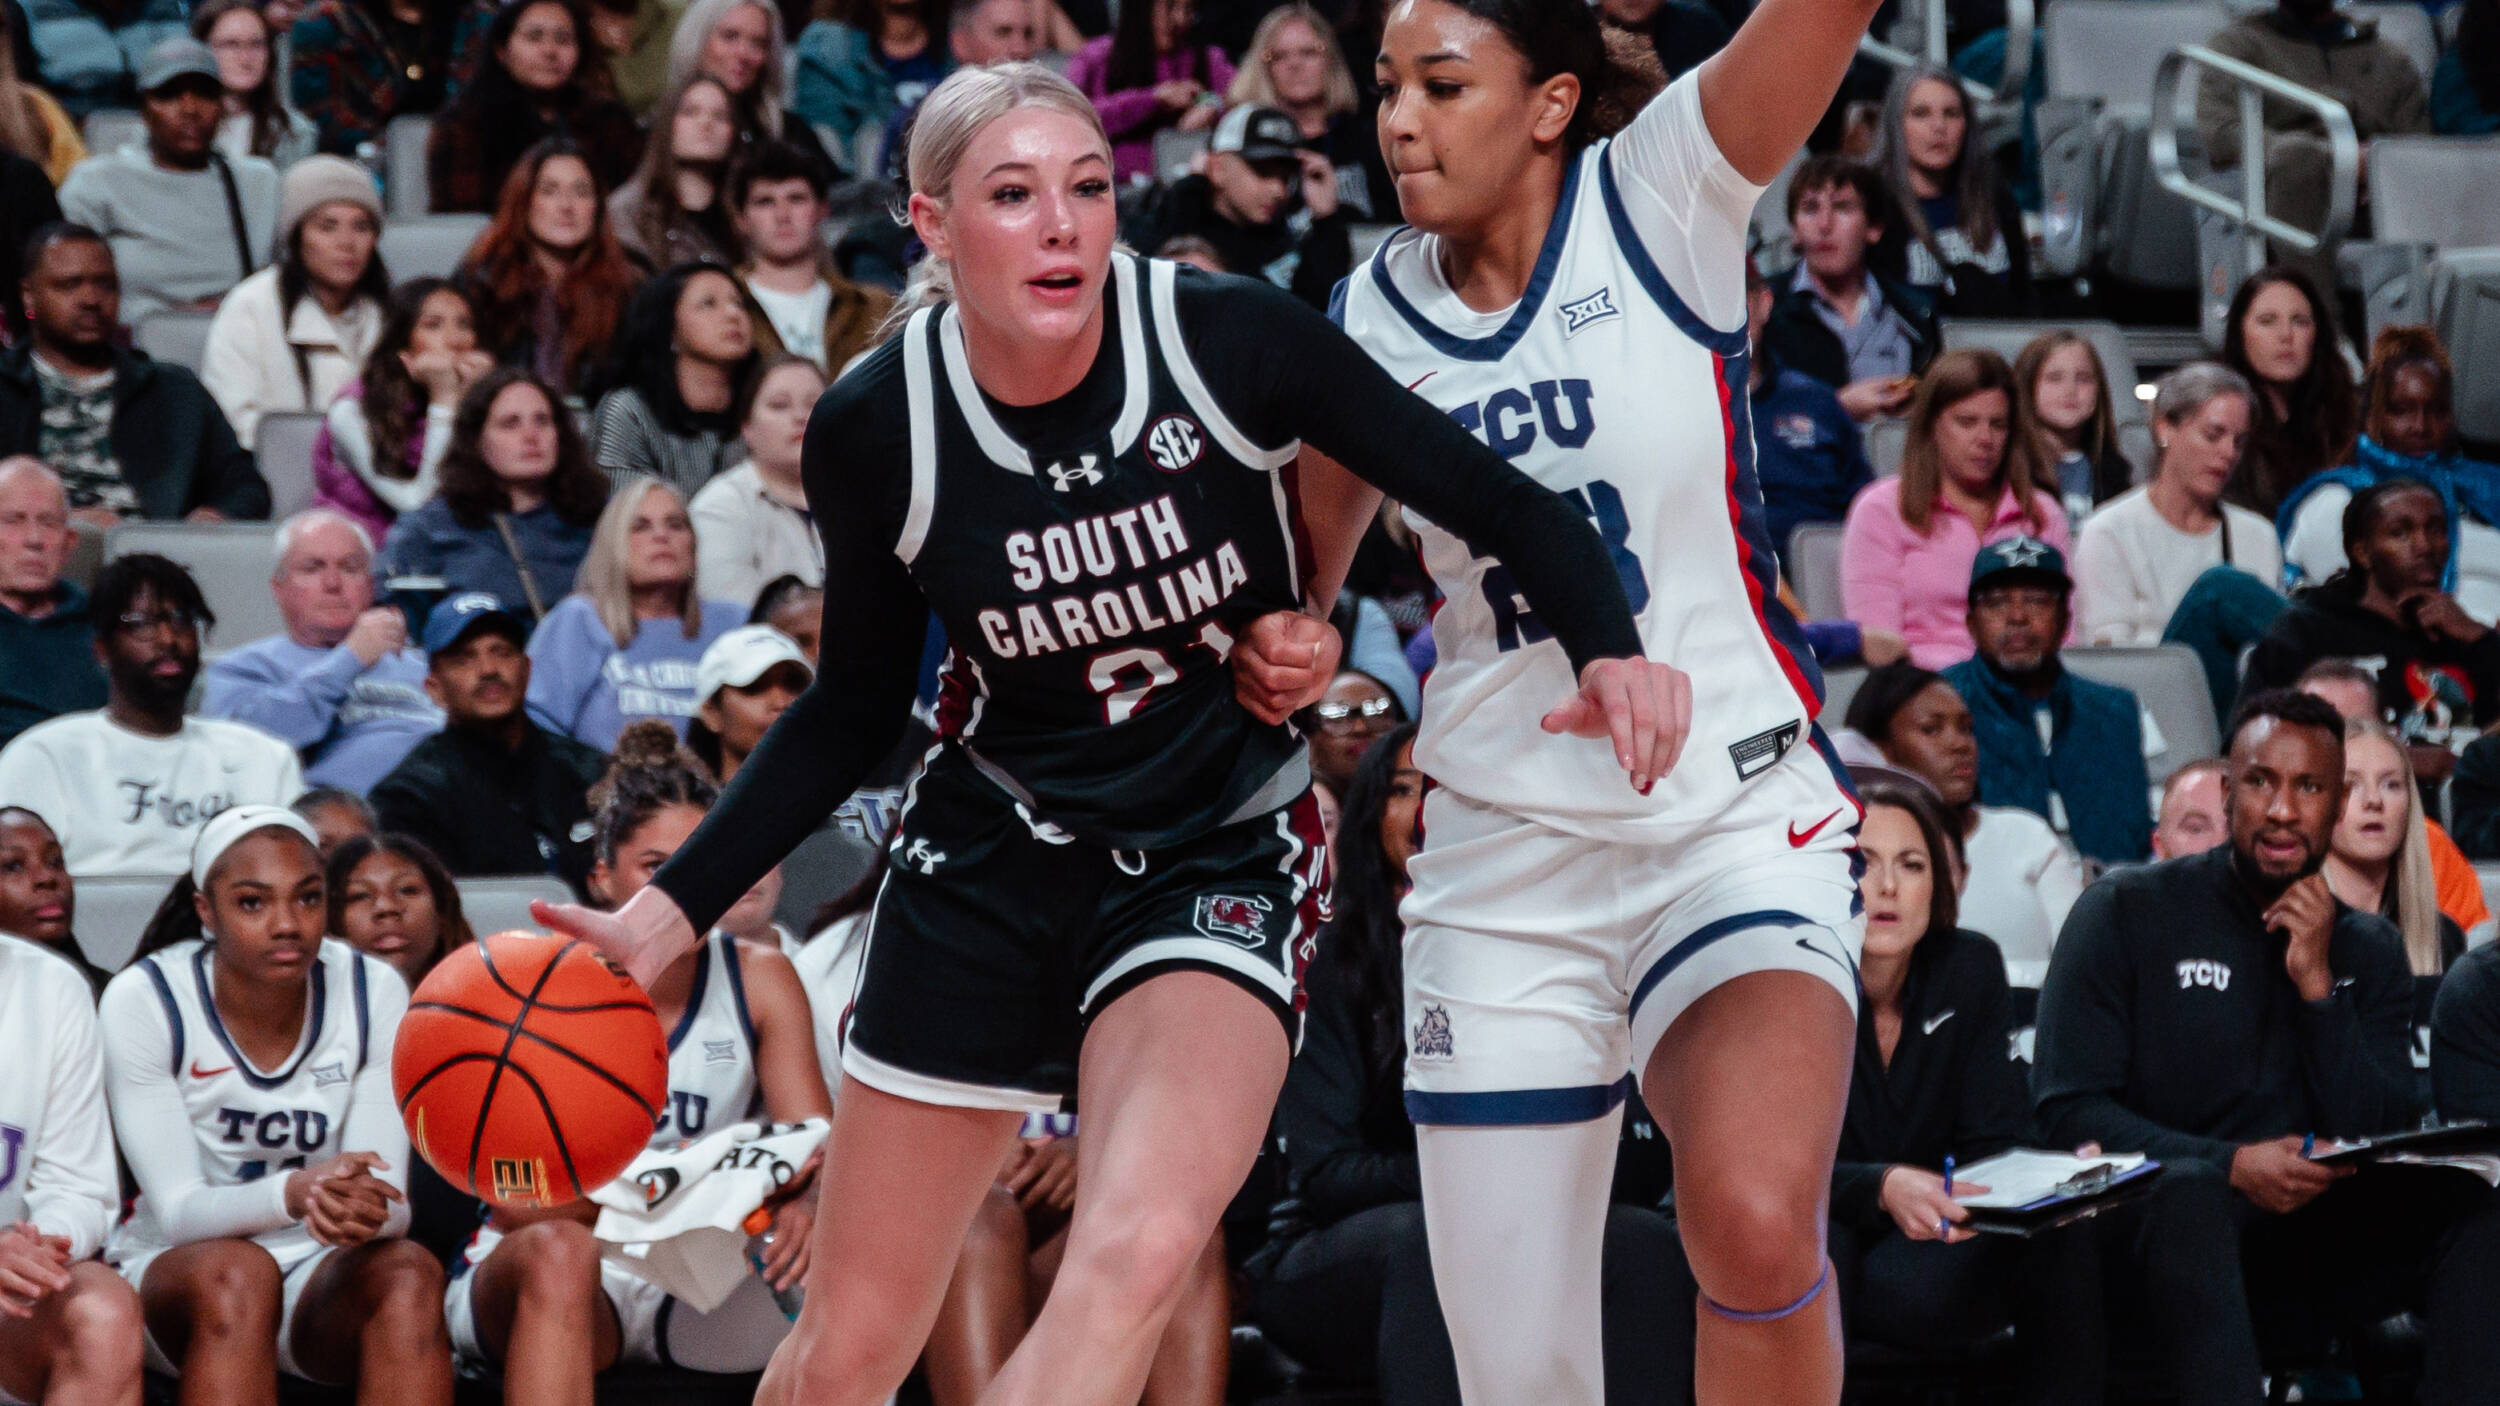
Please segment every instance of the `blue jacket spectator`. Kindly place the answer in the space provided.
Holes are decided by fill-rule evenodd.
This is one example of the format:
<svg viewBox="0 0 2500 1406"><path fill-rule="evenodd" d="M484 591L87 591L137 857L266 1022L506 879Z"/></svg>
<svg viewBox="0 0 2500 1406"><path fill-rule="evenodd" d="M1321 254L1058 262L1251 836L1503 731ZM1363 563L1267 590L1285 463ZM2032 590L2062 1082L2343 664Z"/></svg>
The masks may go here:
<svg viewBox="0 0 2500 1406"><path fill-rule="evenodd" d="M1828 385L1782 366L1766 348L1755 360L1751 392L1756 464L1771 538L1784 560L1791 534L1801 523L1842 523L1856 494L1874 479L1874 472L1856 425Z"/></svg>
<svg viewBox="0 0 2500 1406"><path fill-rule="evenodd" d="M2429 104L2434 131L2444 135L2487 135L2500 131L2500 92L2488 92L2468 69L2465 44L2461 34L2459 42L2449 47L2441 56L2433 72ZM2483 81L2494 89L2500 89L2499 73ZM2488 43L2500 48L2500 33L2495 33Z"/></svg>
<svg viewBox="0 0 2500 1406"><path fill-rule="evenodd" d="M1976 656L1943 672L1970 709L1978 748L1977 795L1983 805L2021 808L2042 816L2085 855L2106 864L2135 862L2149 855L2152 823L2140 703L2130 691L2078 677L2064 668L2057 652L2070 624L2072 583L2056 548L2035 539L2015 538L1983 548L1973 566L1969 618Z"/></svg>
<svg viewBox="0 0 2500 1406"><path fill-rule="evenodd" d="M201 714L248 723L295 746L304 761L306 782L364 794L396 765L418 741L440 729L443 715L425 694L426 665L421 654L409 647L407 621L397 608L373 606L372 543L362 528L334 510L316 508L281 525L271 586L287 630L228 653L207 665Z"/></svg>
<svg viewBox="0 0 2500 1406"><path fill-rule="evenodd" d="M69 528L67 498L59 477L38 460L23 456L0 460L0 747L33 725L59 715L102 708L106 695L105 677L95 655L93 626L86 594L59 574L76 540Z"/></svg>

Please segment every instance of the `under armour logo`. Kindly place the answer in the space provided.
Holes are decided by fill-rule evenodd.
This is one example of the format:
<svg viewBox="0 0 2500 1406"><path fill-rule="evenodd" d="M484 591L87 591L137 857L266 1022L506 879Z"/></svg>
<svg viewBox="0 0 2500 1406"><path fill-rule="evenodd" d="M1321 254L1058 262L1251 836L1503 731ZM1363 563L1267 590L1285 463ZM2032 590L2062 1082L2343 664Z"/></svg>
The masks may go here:
<svg viewBox="0 0 2500 1406"><path fill-rule="evenodd" d="M1099 462L1098 455L1085 454L1073 465L1053 463L1046 468L1053 480L1054 491L1068 493L1078 486L1092 487L1102 483L1106 476L1097 466Z"/></svg>
<svg viewBox="0 0 2500 1406"><path fill-rule="evenodd" d="M2017 536L1998 545L1997 552L2004 566L2011 568L2030 568L2040 566L2053 549L2041 540L2026 536Z"/></svg>
<svg viewBox="0 0 2500 1406"><path fill-rule="evenodd" d="M1621 316L1621 311L1614 303L1611 288L1607 287L1586 298L1565 304L1559 309L1565 324L1566 337L1575 336L1581 331L1598 323Z"/></svg>
<svg viewBox="0 0 2500 1406"><path fill-rule="evenodd" d="M914 838L906 849L902 861L925 875L933 874L937 866L945 862L947 857L944 852L935 850L930 846L925 838Z"/></svg>

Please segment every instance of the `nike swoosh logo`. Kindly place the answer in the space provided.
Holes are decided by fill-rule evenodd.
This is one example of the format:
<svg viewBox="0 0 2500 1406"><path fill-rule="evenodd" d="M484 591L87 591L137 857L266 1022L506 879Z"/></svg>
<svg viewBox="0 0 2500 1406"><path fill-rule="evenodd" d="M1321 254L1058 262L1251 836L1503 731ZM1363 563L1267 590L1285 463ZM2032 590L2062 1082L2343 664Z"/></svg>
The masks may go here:
<svg viewBox="0 0 2500 1406"><path fill-rule="evenodd" d="M1922 1023L1922 1030L1924 1034L1931 1035L1944 1023L1949 1020L1957 1013L1953 1010L1947 1010Z"/></svg>
<svg viewBox="0 0 2500 1406"><path fill-rule="evenodd" d="M1801 832L1792 823L1788 830L1788 842L1792 848L1801 848L1812 840L1830 823L1843 812L1837 809L1810 827Z"/></svg>
<svg viewBox="0 0 2500 1406"><path fill-rule="evenodd" d="M205 1079L231 1072L234 1066L226 1066L213 1070L203 1070L194 1060L191 1065L189 1073L192 1078Z"/></svg>
<svg viewBox="0 0 2500 1406"><path fill-rule="evenodd" d="M1855 979L1856 975L1855 968L1843 957L1815 944L1810 938L1801 937L1795 940L1795 945L1804 950L1832 961Z"/></svg>

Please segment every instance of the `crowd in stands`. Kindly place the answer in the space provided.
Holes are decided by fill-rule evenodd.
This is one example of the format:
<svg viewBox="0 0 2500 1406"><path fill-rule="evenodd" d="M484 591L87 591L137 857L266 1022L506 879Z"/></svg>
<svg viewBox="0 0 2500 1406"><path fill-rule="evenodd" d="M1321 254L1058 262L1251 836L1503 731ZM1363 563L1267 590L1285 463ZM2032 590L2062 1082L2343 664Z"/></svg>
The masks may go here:
<svg viewBox="0 0 2500 1406"><path fill-rule="evenodd" d="M233 918L192 875L194 844L217 815L293 805L320 853L258 831L320 907L310 924L412 985L472 932L462 882L534 875L591 903L617 903L676 845L817 672L824 558L799 471L811 408L880 336L920 250L885 214L917 105L955 67L1045 58L1093 99L1114 141L1123 237L1140 251L1281 286L1320 308L1398 207L1374 124L1377 0L9 0L0 4L0 484L0 929L67 958L90 997L114 979L81 943L80 883L160 879L199 914L149 933L150 961ZM2476 1314L2500 1291L2500 1204L2455 1173L2328 1175L2298 1145L2500 1111L2500 964L2474 861L2500 861L2500 470L2456 431L2457 367L2428 327L2351 337L2331 264L2287 249L2231 297L2221 346L2141 387L2120 381L2091 336L2051 325L2001 356L1952 335L1971 321L2054 322L2073 300L2035 265L2036 185L1951 67L1868 68L1775 198L1795 260L1748 267L1750 464L1786 574L1831 572L1810 636L1846 700L1825 722L1863 788L1866 933L1856 1074L1830 1199L1833 1258L1855 1350L1974 1362L2012 1330L2019 1400L2098 1401L2135 1325L2102 1309L2129 1299L2176 1330L2155 1373L2182 1400L2254 1400L2263 1374L2333 1369L2252 1331L2251 1312L2308 1312L2321 1343L2411 1307L2430 1328L2418 1371L2432 1397L2500 1377ZM1309 1381L1376 1384L1388 1402L1455 1403L1456 1375L1424 1245L1414 1134L1403 1113L1399 903L1425 785L1411 754L1432 656L1430 588L1393 504L1366 538L1335 614L1345 670L1300 720L1334 836L1336 912L1309 973L1309 1032L1277 1109L1277 1144L1172 1322L1147 1400L1224 1400L1229 1328L1248 1322ZM838 1056L840 1002L909 749L836 819L864 880L794 913L773 877L723 922L722 951L749 947L765 1114L807 1116ZM2370 23L2313 0L2236 18L2214 48L2343 99L2362 135L2500 132L2500 0L2469 0L2429 82ZM1037 1308L1074 1200L1076 1132L1037 1120L977 1219L922 1367L939 1406L977 1398ZM1631 1100L1608 1227L1608 1377L1688 1400L1692 1321L1663 1134ZM2083 1228L2017 1243L1968 1232L1946 1171L2008 1147L2091 1144L2170 1162L2160 1196ZM514 1391L570 1392L617 1353L507 1361L518 1299L579 1305L601 1281L580 1226L535 1223L471 1251L494 1306L448 1332L464 1369L497 1364ZM261 524L271 634L231 639L179 551L118 548L111 531L144 524ZM1681 74L1726 42L1741 2L1601 0L1616 35ZM382 253L401 201L379 173L420 167L425 210L484 220L449 276L398 277ZM2264 105L2274 211L2299 224L2326 207L2324 138L2293 105ZM2203 757L2100 663L2165 645L2193 652ZM400 1147L408 1235L443 1260L468 1244L478 1212ZM2237 160L2239 107L2207 89L2197 121L2218 165ZM195 357L149 356L136 333L169 314L205 322ZM264 477L271 424L318 416L307 461ZM361 1364L297 1353L280 1365L333 1379L403 1362L402 1343ZM700 1003L705 946L662 981L664 1003ZM79 119L122 111L127 145L90 149ZM384 159L400 117L430 118L422 152ZM2300 875L2260 912L2245 879ZM443 1300L433 1260L392 1263Z"/></svg>

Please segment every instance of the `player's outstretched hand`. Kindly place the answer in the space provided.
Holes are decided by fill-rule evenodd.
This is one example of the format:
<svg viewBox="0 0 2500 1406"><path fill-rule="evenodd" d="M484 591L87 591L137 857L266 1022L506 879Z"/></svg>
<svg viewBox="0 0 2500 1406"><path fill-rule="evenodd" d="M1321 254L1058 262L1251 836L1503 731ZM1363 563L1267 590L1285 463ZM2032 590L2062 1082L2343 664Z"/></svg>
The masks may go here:
<svg viewBox="0 0 2500 1406"><path fill-rule="evenodd" d="M1595 660L1582 673L1580 691L1556 706L1541 720L1545 732L1588 738L1612 738L1618 764L1629 773L1633 787L1644 795L1677 763L1691 726L1692 692L1688 675L1665 663L1632 657Z"/></svg>
<svg viewBox="0 0 2500 1406"><path fill-rule="evenodd" d="M1342 652L1342 641L1330 623L1298 612L1278 611L1255 619L1236 643L1230 657L1236 683L1236 697L1246 709L1268 725L1281 724L1302 708L1317 702L1336 675Z"/></svg>
<svg viewBox="0 0 2500 1406"><path fill-rule="evenodd" d="M533 919L554 933L584 941L621 965L631 978L647 990L660 973L699 938L673 899L659 888L646 886L616 911L603 913L577 904L552 904L538 899L530 905Z"/></svg>

